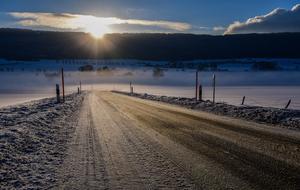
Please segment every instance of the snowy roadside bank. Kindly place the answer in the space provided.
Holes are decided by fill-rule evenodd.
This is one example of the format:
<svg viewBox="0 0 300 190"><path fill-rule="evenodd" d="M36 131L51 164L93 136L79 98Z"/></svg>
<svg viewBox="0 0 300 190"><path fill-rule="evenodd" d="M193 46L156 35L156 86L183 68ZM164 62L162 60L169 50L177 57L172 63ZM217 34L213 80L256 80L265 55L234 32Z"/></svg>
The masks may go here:
<svg viewBox="0 0 300 190"><path fill-rule="evenodd" d="M113 91L114 93L118 93L144 99L163 102L171 104L179 105L187 108L209 112L220 115L228 116L247 120L262 123L270 124L292 129L300 130L300 110L281 109L275 108L264 107L252 106L237 106L231 105L224 103L218 103L214 104L210 101L203 101L199 102L192 98L176 97L163 96L159 96L147 94L143 94L135 93L131 95L130 93L126 92L117 91Z"/></svg>
<svg viewBox="0 0 300 190"><path fill-rule="evenodd" d="M57 104L55 98L48 98L30 102L14 106L2 108L0 110L0 183L0 187L4 189L50 189L56 180L56 172L59 166L62 162L65 155L65 151L67 147L67 143L71 137L77 122L77 118L84 95L79 95L73 94L66 96L65 104Z"/></svg>

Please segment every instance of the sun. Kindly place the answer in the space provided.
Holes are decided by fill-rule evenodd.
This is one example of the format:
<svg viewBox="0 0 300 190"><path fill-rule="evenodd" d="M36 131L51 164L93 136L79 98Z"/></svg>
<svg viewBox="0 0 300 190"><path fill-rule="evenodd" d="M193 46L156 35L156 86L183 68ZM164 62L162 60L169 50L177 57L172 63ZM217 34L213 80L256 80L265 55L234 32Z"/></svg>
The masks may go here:
<svg viewBox="0 0 300 190"><path fill-rule="evenodd" d="M109 26L113 24L113 22L109 19L99 18L92 16L86 16L78 15L78 16L70 20L70 21L69 25L74 28L78 28L83 31L90 34L93 37L97 39L99 39L103 37L106 34L111 32ZM77 26L79 27L74 27Z"/></svg>
<svg viewBox="0 0 300 190"><path fill-rule="evenodd" d="M105 34L109 32L109 28L108 27L104 25L94 24L89 24L85 29L87 33L91 34L94 38L98 39L102 38Z"/></svg>

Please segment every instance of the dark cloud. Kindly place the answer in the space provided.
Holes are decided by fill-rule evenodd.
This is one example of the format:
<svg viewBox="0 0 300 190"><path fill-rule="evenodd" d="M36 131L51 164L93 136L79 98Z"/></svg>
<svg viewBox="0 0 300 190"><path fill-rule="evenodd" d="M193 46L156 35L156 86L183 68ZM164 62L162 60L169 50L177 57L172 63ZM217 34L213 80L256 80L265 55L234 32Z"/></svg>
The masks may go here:
<svg viewBox="0 0 300 190"><path fill-rule="evenodd" d="M288 32L300 32L300 4L296 4L291 10L284 9L280 9L280 8L274 10L268 14L261 16L257 16L253 18L248 19L246 22L236 22L230 25L227 29L224 34L250 33L265 33Z"/></svg>

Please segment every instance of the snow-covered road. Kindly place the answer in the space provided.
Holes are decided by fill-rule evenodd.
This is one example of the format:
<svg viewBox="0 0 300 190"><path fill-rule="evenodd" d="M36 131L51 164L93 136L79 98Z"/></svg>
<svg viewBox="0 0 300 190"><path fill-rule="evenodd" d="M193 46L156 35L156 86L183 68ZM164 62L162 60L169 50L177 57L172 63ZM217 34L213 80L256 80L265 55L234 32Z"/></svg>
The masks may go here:
<svg viewBox="0 0 300 190"><path fill-rule="evenodd" d="M300 183L300 132L277 127L264 125L192 110L160 102L151 101L109 92L93 91L85 94L68 96L65 104L57 104L54 99L46 99L16 106L0 109L0 189L299 189Z"/></svg>
<svg viewBox="0 0 300 190"><path fill-rule="evenodd" d="M63 188L70 189L152 189L168 188L173 189L179 188L186 189L195 189L196 187L191 177L170 158L163 149L162 145L154 140L150 135L142 131L135 122L122 113L118 111L104 99L102 97L102 92L100 95L94 93L88 95L83 106L79 121L73 141L70 145L67 159L65 161L60 173L61 175L59 189Z"/></svg>
<svg viewBox="0 0 300 190"><path fill-rule="evenodd" d="M239 189L275 189L279 188L296 189L299 185L300 148L299 132L266 126L189 110L165 104L137 99L130 97L109 92L91 92L85 100L74 137L59 175L60 182L57 188L74 189L224 189L228 188Z"/></svg>

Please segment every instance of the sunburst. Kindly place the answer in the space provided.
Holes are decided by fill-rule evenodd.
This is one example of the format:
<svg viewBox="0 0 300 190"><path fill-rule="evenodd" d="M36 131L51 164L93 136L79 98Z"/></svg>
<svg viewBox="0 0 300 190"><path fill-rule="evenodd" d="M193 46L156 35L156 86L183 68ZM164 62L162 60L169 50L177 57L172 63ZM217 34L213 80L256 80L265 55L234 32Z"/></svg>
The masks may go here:
<svg viewBox="0 0 300 190"><path fill-rule="evenodd" d="M86 26L85 31L93 36L93 37L98 39L103 37L105 34L109 32L109 28L105 25L102 25L98 23L90 23L90 24Z"/></svg>

